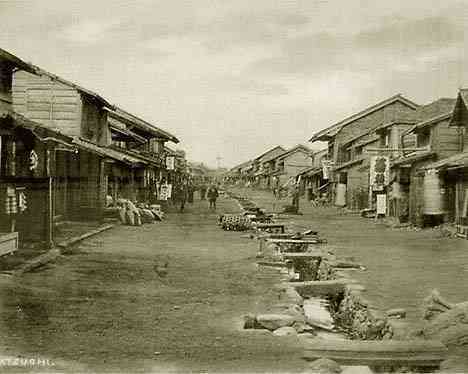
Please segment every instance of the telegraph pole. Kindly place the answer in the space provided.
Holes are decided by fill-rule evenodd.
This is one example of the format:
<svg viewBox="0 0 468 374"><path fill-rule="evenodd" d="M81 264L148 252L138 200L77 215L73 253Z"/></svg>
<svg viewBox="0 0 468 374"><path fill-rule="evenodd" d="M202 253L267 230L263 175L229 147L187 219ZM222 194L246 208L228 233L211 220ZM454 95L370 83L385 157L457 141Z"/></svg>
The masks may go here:
<svg viewBox="0 0 468 374"><path fill-rule="evenodd" d="M222 159L222 157L220 156L218 156L216 157L217 165L218 170L220 167L220 163Z"/></svg>

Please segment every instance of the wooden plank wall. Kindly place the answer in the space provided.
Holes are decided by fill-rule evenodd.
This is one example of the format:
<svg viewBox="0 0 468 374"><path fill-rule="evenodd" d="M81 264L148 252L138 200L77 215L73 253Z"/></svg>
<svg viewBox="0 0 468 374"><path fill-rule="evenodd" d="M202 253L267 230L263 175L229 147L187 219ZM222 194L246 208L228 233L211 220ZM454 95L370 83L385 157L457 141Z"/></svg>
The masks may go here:
<svg viewBox="0 0 468 374"><path fill-rule="evenodd" d="M11 66L7 63L0 61L0 110L5 109L11 109L12 102L11 89L11 81L12 77Z"/></svg>
<svg viewBox="0 0 468 374"><path fill-rule="evenodd" d="M79 136L81 123L81 95L76 89L54 80L46 75L38 76L22 71L16 71L13 76L13 106L16 111L32 120L72 136Z"/></svg>
<svg viewBox="0 0 468 374"><path fill-rule="evenodd" d="M432 149L437 153L439 158L442 159L450 156L461 151L462 146L461 141L460 135L461 129L454 127L449 127L449 120L444 120L439 123L433 127L431 139L432 143Z"/></svg>

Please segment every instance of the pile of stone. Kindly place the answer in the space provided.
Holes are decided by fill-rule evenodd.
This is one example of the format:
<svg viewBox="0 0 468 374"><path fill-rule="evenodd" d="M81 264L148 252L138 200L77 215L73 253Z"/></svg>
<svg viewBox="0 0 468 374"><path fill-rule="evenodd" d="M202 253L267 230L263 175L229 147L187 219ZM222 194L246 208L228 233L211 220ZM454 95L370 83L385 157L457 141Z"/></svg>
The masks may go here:
<svg viewBox="0 0 468 374"><path fill-rule="evenodd" d="M379 311L371 307L368 301L362 297L361 292L362 290L360 285L346 285L342 300L338 304L336 310L332 311L333 318L342 328L346 330L349 335L352 339L371 340L391 339L393 335L392 327L388 322L387 316Z"/></svg>
<svg viewBox="0 0 468 374"><path fill-rule="evenodd" d="M256 314L251 314L244 316L244 329L259 329L268 330L277 336L302 335L315 336L315 328L309 324L306 317L304 309L304 300L293 287L278 287L278 292L277 296L279 303L275 305L272 309L266 313Z"/></svg>
<svg viewBox="0 0 468 374"><path fill-rule="evenodd" d="M314 335L315 331L313 327L306 323L302 308L294 306L290 306L281 313L270 313L254 315L248 315L244 317L244 329L262 329L271 331L276 336L289 336L303 334Z"/></svg>
<svg viewBox="0 0 468 374"><path fill-rule="evenodd" d="M421 333L425 338L438 339L448 346L461 346L468 345L468 302L456 303L451 303L442 298L437 290L433 290L429 297L425 299L425 308L424 317L426 321Z"/></svg>

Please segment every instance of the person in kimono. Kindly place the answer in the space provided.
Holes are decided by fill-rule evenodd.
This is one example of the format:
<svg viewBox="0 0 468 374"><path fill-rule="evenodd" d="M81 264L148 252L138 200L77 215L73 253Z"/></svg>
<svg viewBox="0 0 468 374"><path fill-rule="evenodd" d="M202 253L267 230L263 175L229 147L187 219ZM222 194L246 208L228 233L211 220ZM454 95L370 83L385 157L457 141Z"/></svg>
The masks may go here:
<svg viewBox="0 0 468 374"><path fill-rule="evenodd" d="M212 209L216 209L216 201L219 195L219 193L215 185L211 185L208 190L207 192L207 196L209 201L209 208Z"/></svg>

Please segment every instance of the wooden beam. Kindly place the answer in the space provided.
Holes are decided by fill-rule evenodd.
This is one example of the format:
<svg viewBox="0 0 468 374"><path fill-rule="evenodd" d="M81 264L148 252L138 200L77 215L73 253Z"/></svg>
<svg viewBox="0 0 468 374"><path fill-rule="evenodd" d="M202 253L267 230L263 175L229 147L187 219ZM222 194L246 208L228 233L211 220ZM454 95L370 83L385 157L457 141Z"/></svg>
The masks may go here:
<svg viewBox="0 0 468 374"><path fill-rule="evenodd" d="M316 251L312 252L298 252L300 253L292 252L283 252L282 255L284 259L313 259L322 258L324 255L324 253L319 251Z"/></svg>
<svg viewBox="0 0 468 374"><path fill-rule="evenodd" d="M275 239L269 238L271 239L266 239L268 243L283 244L319 244L320 242L319 240L315 239Z"/></svg>
<svg viewBox="0 0 468 374"><path fill-rule="evenodd" d="M446 346L439 341L427 340L398 340L376 341L365 341L347 340L339 341L335 340L331 341L315 339L311 341L306 341L306 346L304 354L304 358L308 360L314 360L320 358L328 358L334 360L340 364L350 365L354 364L367 365L374 367L395 367L405 366L414 367L435 368L439 367L441 362L447 358L448 351Z"/></svg>
<svg viewBox="0 0 468 374"><path fill-rule="evenodd" d="M315 281L293 282L289 286L293 286L301 296L305 297L320 296L335 295L345 291L346 282L339 280L331 280L327 281Z"/></svg>

